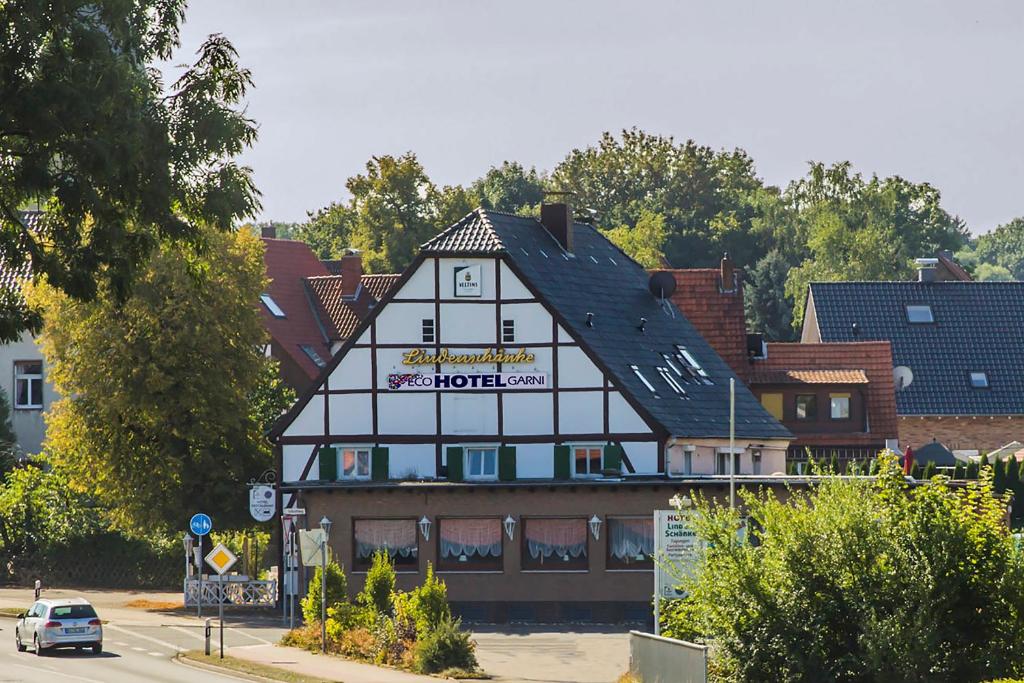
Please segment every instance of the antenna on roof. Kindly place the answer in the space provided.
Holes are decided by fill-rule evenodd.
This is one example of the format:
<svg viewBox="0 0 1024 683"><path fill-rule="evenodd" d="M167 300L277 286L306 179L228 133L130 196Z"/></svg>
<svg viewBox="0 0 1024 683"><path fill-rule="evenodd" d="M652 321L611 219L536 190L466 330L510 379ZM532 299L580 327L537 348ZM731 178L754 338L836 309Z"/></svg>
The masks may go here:
<svg viewBox="0 0 1024 683"><path fill-rule="evenodd" d="M649 283L649 290L659 301L664 313L671 318L675 318L675 312L672 306L669 304L668 299L674 292L676 288L676 281L672 273L665 271L656 271L650 276Z"/></svg>

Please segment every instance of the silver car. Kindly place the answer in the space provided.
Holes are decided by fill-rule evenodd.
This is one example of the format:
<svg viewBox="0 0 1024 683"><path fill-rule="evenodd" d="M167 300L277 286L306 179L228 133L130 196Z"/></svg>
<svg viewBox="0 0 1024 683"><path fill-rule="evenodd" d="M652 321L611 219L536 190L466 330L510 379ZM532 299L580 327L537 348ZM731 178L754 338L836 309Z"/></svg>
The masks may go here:
<svg viewBox="0 0 1024 683"><path fill-rule="evenodd" d="M16 646L19 652L25 652L30 643L36 654L41 655L48 650L73 647L79 649L89 646L94 654L100 654L102 650L102 624L91 604L80 598L53 600L44 599L36 601L28 612L19 615L15 629Z"/></svg>

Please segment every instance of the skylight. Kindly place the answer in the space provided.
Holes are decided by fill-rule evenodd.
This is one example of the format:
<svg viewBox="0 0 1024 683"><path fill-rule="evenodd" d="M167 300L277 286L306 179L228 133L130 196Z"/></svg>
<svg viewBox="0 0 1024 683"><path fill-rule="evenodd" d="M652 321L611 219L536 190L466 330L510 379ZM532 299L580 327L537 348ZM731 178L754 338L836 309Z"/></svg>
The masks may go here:
<svg viewBox="0 0 1024 683"><path fill-rule="evenodd" d="M630 367L633 372L640 380L652 393L656 393L654 386L649 382L636 365L630 365Z"/></svg>
<svg viewBox="0 0 1024 683"><path fill-rule="evenodd" d="M300 348L310 359L313 363L322 368L327 364L325 362L312 346L305 344L299 344Z"/></svg>
<svg viewBox="0 0 1024 683"><path fill-rule="evenodd" d="M973 371L969 373L970 383L973 388L989 388L989 383L987 373L982 371Z"/></svg>
<svg viewBox="0 0 1024 683"><path fill-rule="evenodd" d="M906 313L908 322L914 324L928 324L934 322L934 317L930 305L906 305Z"/></svg>
<svg viewBox="0 0 1024 683"><path fill-rule="evenodd" d="M676 358L681 364L688 374L698 383L711 384L708 374L703 368L690 351L681 345L676 345Z"/></svg>
<svg viewBox="0 0 1024 683"><path fill-rule="evenodd" d="M286 317L284 312L272 298L269 294L264 293L260 295L260 299L274 317L278 318L282 318Z"/></svg>
<svg viewBox="0 0 1024 683"><path fill-rule="evenodd" d="M670 373L668 369L664 367L658 367L657 370L659 374L675 393L685 395L686 393L682 387Z"/></svg>

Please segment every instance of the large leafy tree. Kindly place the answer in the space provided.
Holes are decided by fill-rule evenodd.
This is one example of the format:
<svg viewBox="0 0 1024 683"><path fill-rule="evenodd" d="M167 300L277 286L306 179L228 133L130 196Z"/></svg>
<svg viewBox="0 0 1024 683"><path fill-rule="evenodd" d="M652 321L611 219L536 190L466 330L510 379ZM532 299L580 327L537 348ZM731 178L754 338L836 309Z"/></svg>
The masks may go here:
<svg viewBox="0 0 1024 683"><path fill-rule="evenodd" d="M251 82L250 73L237 64L235 50L223 36L213 35L203 44L194 63L166 90L154 62L171 57L184 16L185 0L7 0L0 3L0 258L15 269L30 261L33 273L74 298L88 300L102 290L124 300L136 271L156 244L169 238L195 243L203 223L226 229L259 206L250 171L230 160L255 140L256 128L239 107ZM15 339L26 328L37 332L41 318L8 293L0 302L0 341ZM27 221L18 211L29 206L46 212Z"/></svg>
<svg viewBox="0 0 1024 683"><path fill-rule="evenodd" d="M975 252L981 264L990 264L991 268L986 272L993 277L989 279L1005 279L1006 270L1014 279L1024 280L1024 218L1016 218L1008 223L1000 226L991 232L980 236L977 240ZM1005 270L995 270L996 266Z"/></svg>
<svg viewBox="0 0 1024 683"><path fill-rule="evenodd" d="M791 266L779 250L772 250L747 271L747 280L744 291L746 319L750 330L764 334L769 341L792 341L795 335L792 324L793 308L792 301L786 296L785 284Z"/></svg>
<svg viewBox="0 0 1024 683"><path fill-rule="evenodd" d="M649 269L665 267L665 258L664 249L668 237L664 218L659 214L646 211L641 212L640 216L635 226L621 226L603 232L606 237L641 265Z"/></svg>
<svg viewBox="0 0 1024 683"><path fill-rule="evenodd" d="M266 336L255 303L265 284L261 241L248 231L225 233L209 230L204 236L206 247L202 252L165 244L156 251L125 302L120 302L109 284L103 284L94 302L82 303L43 283L29 288L28 300L43 311L45 322L42 342L52 380L63 398L51 407L45 451L52 462L65 469L75 486L90 493L111 510L113 522L129 530L181 528L196 509L217 509L219 529L246 522L244 482L273 464L261 430L287 399L276 386L260 387L261 379L274 378L261 351Z"/></svg>
<svg viewBox="0 0 1024 683"><path fill-rule="evenodd" d="M505 161L499 166L490 168L484 175L472 184L471 191L479 200L480 205L485 208L509 213L532 212L543 201L544 179L532 166L528 171L518 162Z"/></svg>

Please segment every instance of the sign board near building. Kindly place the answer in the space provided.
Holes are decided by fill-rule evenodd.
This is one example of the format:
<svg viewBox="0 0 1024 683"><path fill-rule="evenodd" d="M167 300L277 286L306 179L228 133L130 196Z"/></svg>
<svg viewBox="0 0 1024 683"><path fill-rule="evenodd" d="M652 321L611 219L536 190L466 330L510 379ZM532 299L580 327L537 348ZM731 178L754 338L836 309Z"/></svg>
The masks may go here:
<svg viewBox="0 0 1024 683"><path fill-rule="evenodd" d="M273 518L276 511L276 501L275 490L272 485L267 485L261 484L250 487L249 505L250 513L254 520L261 522L268 521Z"/></svg>
<svg viewBox="0 0 1024 683"><path fill-rule="evenodd" d="M696 512L689 510L655 510L655 542L654 549L655 571L655 595L666 600L685 597L685 592L678 588L679 579L688 575L692 572L702 546L691 521Z"/></svg>
<svg viewBox="0 0 1024 683"><path fill-rule="evenodd" d="M322 547L326 542L326 533L321 529L312 529L308 530L298 530L299 547L302 564L308 567L317 567L323 565ZM327 548L327 561L329 562L331 557L329 545Z"/></svg>
<svg viewBox="0 0 1024 683"><path fill-rule="evenodd" d="M428 374L410 373L394 373L388 375L388 388L392 391L456 391L480 389L493 389L497 390L510 389L544 390L550 388L547 373L432 373Z"/></svg>
<svg viewBox="0 0 1024 683"><path fill-rule="evenodd" d="M481 265L470 265L468 266L459 266L454 268L454 292L456 297L481 297Z"/></svg>

